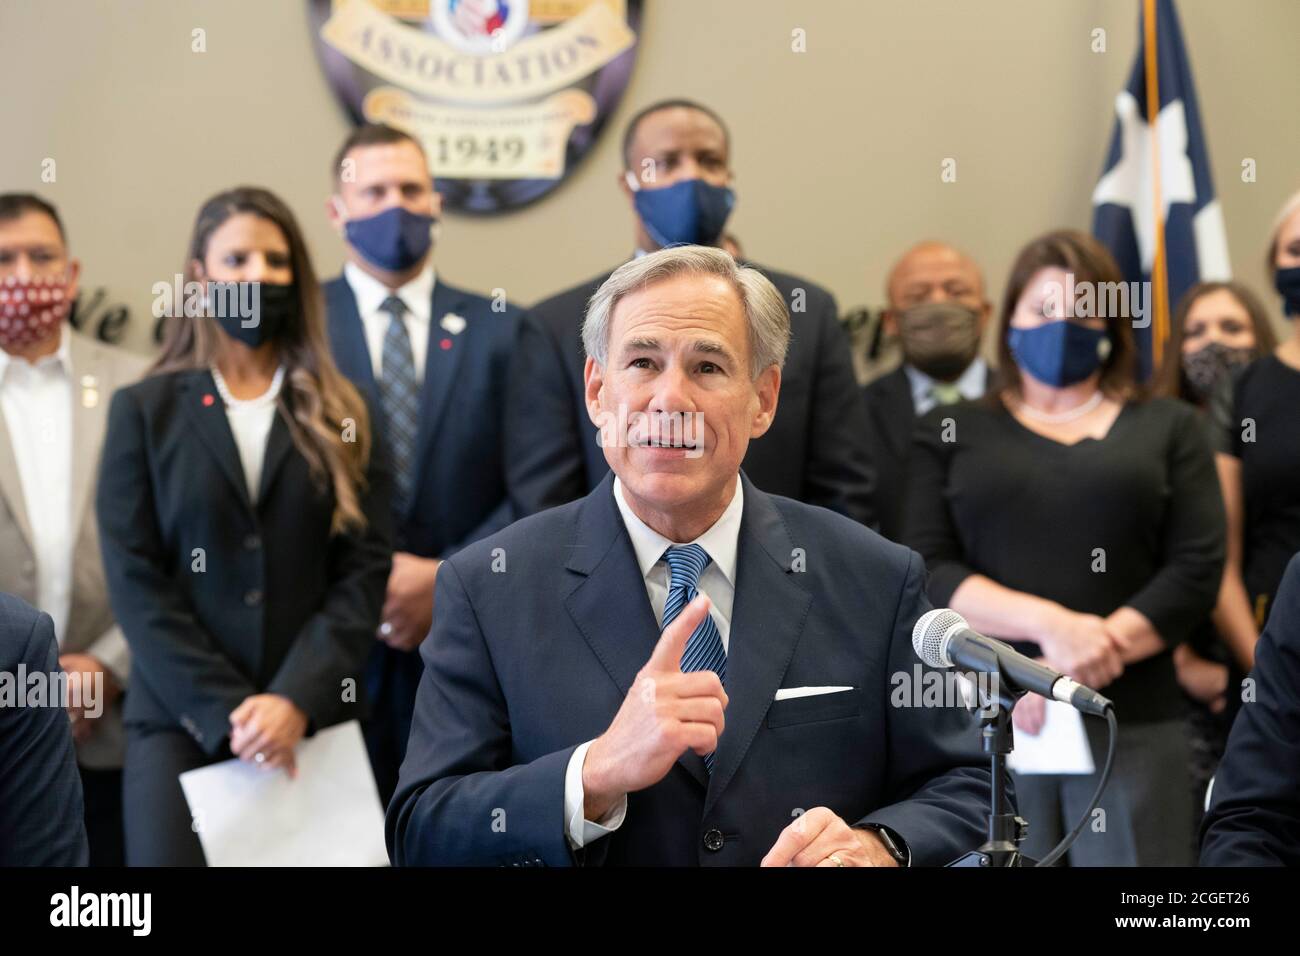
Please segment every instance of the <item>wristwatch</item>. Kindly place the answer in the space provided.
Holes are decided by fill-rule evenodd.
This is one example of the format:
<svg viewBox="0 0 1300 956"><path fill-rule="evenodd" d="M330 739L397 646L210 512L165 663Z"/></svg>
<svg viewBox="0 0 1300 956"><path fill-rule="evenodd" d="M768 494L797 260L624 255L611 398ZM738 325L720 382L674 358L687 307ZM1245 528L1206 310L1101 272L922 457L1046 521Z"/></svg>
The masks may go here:
<svg viewBox="0 0 1300 956"><path fill-rule="evenodd" d="M900 836L890 829L882 825L873 823L862 824L861 828L870 830L876 834L884 846L900 867L910 867L910 851L905 842Z"/></svg>

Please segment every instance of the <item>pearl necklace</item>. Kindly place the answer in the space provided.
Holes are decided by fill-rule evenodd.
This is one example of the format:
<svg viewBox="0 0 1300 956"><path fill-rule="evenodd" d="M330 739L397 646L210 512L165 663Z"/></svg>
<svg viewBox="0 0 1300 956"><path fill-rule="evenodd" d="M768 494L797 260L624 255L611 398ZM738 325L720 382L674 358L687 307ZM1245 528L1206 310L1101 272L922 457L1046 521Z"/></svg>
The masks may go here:
<svg viewBox="0 0 1300 956"><path fill-rule="evenodd" d="M282 365L278 366L269 387L262 395L249 399L238 399L232 395L222 375L214 364L209 369L224 404L230 408L244 408L255 407L275 402L281 390L286 368Z"/></svg>
<svg viewBox="0 0 1300 956"><path fill-rule="evenodd" d="M1048 424L1062 424L1072 422L1085 416L1099 407L1104 397L1102 392L1098 390L1085 402L1064 412L1056 413L1047 413L1034 408L1017 397L1016 402L1017 409L1030 418L1036 421Z"/></svg>

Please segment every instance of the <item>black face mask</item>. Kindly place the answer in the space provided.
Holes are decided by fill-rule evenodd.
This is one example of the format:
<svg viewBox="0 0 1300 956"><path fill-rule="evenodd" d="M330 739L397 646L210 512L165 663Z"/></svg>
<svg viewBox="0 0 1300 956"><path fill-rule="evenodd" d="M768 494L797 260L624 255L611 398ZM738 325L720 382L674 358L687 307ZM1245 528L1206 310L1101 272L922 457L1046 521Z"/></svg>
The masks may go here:
<svg viewBox="0 0 1300 956"><path fill-rule="evenodd" d="M1199 403L1207 402L1222 380L1232 374L1233 370L1249 363L1255 356L1256 350L1252 348L1230 348L1218 342L1211 342L1198 350L1182 355L1182 370L1184 379L1193 400Z"/></svg>
<svg viewBox="0 0 1300 956"><path fill-rule="evenodd" d="M952 381L959 377L977 356L980 340L979 313L957 302L942 302L917 305L901 311L896 318L905 361L926 375L941 381Z"/></svg>
<svg viewBox="0 0 1300 956"><path fill-rule="evenodd" d="M283 329L292 323L301 308L296 284L259 283L213 283L217 291L209 290L209 315L213 316L227 335L254 349L278 336ZM241 303L248 308L237 308Z"/></svg>
<svg viewBox="0 0 1300 956"><path fill-rule="evenodd" d="M1295 318L1300 317L1300 267L1276 268L1274 277L1276 289L1283 298L1284 302L1284 311L1289 318Z"/></svg>

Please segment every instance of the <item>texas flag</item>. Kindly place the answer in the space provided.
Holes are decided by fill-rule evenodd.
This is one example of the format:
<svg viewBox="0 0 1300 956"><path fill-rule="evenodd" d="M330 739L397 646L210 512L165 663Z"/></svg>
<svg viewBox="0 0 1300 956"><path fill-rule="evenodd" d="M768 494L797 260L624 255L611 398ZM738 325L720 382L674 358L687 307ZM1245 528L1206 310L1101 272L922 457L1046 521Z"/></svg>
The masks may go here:
<svg viewBox="0 0 1300 956"><path fill-rule="evenodd" d="M1134 317L1134 330L1141 356L1141 374L1145 379L1158 363L1169 332L1169 315L1183 293L1196 282L1231 277L1223 216L1215 195L1189 60L1172 0L1142 0L1139 18L1139 48L1127 86L1116 97L1116 119L1103 172L1093 194L1093 234L1109 247L1129 282L1150 282L1151 297L1143 296L1144 315Z"/></svg>

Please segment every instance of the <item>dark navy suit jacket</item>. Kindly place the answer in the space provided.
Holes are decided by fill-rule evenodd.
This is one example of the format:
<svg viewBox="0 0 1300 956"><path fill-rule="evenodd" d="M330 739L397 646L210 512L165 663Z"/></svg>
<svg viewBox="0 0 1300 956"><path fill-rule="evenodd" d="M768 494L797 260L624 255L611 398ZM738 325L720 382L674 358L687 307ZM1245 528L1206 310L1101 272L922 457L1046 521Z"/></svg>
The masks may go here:
<svg viewBox="0 0 1300 956"><path fill-rule="evenodd" d="M60 699L51 706L0 706L0 867L23 866L84 866L88 862L88 848L83 819L83 797L69 721ZM0 593L0 673L8 674L16 694L25 695L32 684L18 682L19 664L24 665L29 682L32 675L43 674L49 690L51 677L61 673L52 618L11 595Z"/></svg>
<svg viewBox="0 0 1300 956"><path fill-rule="evenodd" d="M1202 825L1201 866L1300 866L1300 554L1288 564L1265 628L1257 644L1255 665L1249 677L1254 681L1254 700L1243 702L1232 729L1222 761L1214 779L1209 810Z"/></svg>
<svg viewBox="0 0 1300 956"><path fill-rule="evenodd" d="M768 433L750 443L742 468L762 490L832 509L871 527L876 522L875 482L865 414L853 370L849 342L840 325L835 300L828 291L804 279L750 263L775 285L791 312L791 339L783 370L777 414ZM609 276L608 272L531 307L523 321L513 369L507 423L508 446L507 469L512 499L519 517L583 497L609 472L595 427L588 417L584 396L585 353L580 337L589 298Z"/></svg>
<svg viewBox="0 0 1300 956"><path fill-rule="evenodd" d="M502 312L493 312L491 299L447 285L438 277L433 291L429 344L421 391L413 492L405 515L397 518L395 549L426 557L443 557L506 526L513 518L505 487L503 408L509 360L517 334L520 310L511 304ZM342 276L324 284L331 347L337 365L370 399L382 432L382 409L363 326L351 287ZM451 312L466 320L465 328L456 335L440 326L441 319Z"/></svg>
<svg viewBox="0 0 1300 956"><path fill-rule="evenodd" d="M688 750L661 782L631 795L622 828L573 854L566 839L563 803L565 769L576 746L605 732L657 641L659 631L609 477L581 501L542 512L462 551L441 567L432 634L421 648L425 668L401 779L387 816L387 842L394 864L568 864L755 865L799 812L824 804L849 823L878 822L904 838L916 865L943 864L982 844L991 783L974 718L963 708L891 707L891 675L915 673L910 630L928 605L920 556L831 511L760 492L746 477L726 685L730 701L711 778L701 758ZM773 700L778 688L849 685L851 692Z"/></svg>

